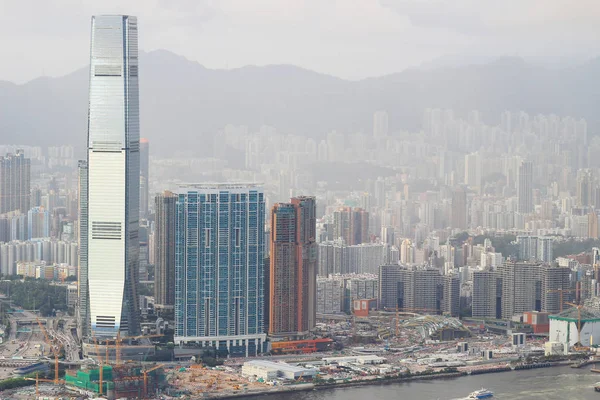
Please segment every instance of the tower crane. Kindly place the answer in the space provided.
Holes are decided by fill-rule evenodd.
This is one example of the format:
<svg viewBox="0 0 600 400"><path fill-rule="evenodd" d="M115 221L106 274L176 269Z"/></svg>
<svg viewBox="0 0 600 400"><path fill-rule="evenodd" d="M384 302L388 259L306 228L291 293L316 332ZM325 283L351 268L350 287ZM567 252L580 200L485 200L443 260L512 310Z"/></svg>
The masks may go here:
<svg viewBox="0 0 600 400"><path fill-rule="evenodd" d="M146 399L148 395L147 390L148 381L147 378L147 374L155 370L163 367L164 365L165 364L160 364L148 369L143 371L143 383L144 381L143 390L143 398Z"/></svg>
<svg viewBox="0 0 600 400"><path fill-rule="evenodd" d="M567 293L576 292L576 297L581 297L581 293L584 292L588 292L588 290L584 288L577 288L575 289L552 289L546 290L546 293L559 293L560 299L560 312L564 311L563 310L563 305L566 304L570 304L563 301L563 293Z"/></svg>
<svg viewBox="0 0 600 400"><path fill-rule="evenodd" d="M44 336L46 341L50 347L54 357L55 376L53 381L56 386L60 383L64 383L65 382L59 379L59 364L58 357L59 359L60 349L61 345L60 342L57 344L53 344L50 340L48 335L39 318L36 317L37 322Z"/></svg>

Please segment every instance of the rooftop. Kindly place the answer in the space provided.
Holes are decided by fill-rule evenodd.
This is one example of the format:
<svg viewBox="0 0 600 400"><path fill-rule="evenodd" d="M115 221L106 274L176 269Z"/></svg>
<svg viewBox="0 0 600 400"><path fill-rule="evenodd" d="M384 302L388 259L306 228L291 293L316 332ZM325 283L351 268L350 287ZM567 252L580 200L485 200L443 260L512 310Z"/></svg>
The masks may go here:
<svg viewBox="0 0 600 400"><path fill-rule="evenodd" d="M571 308L567 309L556 315L549 316L550 319L569 320L576 322L579 318L579 313L576 307ZM583 306L581 309L581 320L585 322L586 321L600 321L600 311L592 308Z"/></svg>
<svg viewBox="0 0 600 400"><path fill-rule="evenodd" d="M310 370L300 367L281 362L276 362L264 360L252 360L244 363L247 364L264 367L265 368L269 368L284 371L293 372L293 373L309 371Z"/></svg>

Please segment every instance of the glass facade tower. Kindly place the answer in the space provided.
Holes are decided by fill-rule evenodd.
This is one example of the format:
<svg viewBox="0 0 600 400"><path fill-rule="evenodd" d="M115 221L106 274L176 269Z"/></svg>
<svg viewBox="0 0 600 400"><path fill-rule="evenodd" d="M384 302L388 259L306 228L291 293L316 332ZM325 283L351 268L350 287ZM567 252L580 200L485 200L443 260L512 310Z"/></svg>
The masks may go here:
<svg viewBox="0 0 600 400"><path fill-rule="evenodd" d="M140 178L139 139L138 38L136 17L120 15L92 16L91 37L90 82L88 123L87 208L87 244L81 246L87 250L87 265L81 275L88 277L89 316L92 334L97 337L115 337L119 331L129 335L139 333L139 327L136 285L138 281L139 245L139 188Z"/></svg>
<svg viewBox="0 0 600 400"><path fill-rule="evenodd" d="M195 342L203 346L215 347L219 352L235 356L255 355L262 351L266 338L264 331L264 241L265 202L263 190L253 185L217 184L187 186L179 190L176 207L175 260L175 344Z"/></svg>

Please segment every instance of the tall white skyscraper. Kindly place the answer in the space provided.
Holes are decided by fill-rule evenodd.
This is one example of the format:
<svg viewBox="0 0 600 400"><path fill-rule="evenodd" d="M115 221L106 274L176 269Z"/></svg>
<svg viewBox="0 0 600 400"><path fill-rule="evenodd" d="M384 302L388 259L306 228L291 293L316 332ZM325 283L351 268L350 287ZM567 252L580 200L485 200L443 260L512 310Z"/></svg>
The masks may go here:
<svg viewBox="0 0 600 400"><path fill-rule="evenodd" d="M137 22L136 17L120 15L92 16L88 136L87 215L81 217L87 219L87 247L87 269L87 288L89 295L89 316L92 334L97 337L115 337L120 330L122 334L138 334L139 326L136 287L138 280L139 246L139 184L140 180L139 137L138 43Z"/></svg>

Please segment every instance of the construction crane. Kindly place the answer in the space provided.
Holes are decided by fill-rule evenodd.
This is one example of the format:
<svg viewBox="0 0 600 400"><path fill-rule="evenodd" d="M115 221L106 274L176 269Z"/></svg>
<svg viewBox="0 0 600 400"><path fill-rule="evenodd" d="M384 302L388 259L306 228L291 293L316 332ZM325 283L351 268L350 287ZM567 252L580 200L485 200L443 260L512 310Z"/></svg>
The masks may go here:
<svg viewBox="0 0 600 400"><path fill-rule="evenodd" d="M37 322L44 336L46 341L50 347L51 350L54 356L55 366L55 377L53 382L57 385L62 382L59 379L59 360L58 360L60 352L60 343L55 345L51 342L47 333L40 320L36 317Z"/></svg>
<svg viewBox="0 0 600 400"><path fill-rule="evenodd" d="M581 298L581 293L584 292L588 292L588 290L584 288L578 288L574 289L552 289L546 290L546 293L559 293L560 299L560 312L564 311L563 310L563 306L565 303L563 299L563 293L567 293L576 292L576 298Z"/></svg>
<svg viewBox="0 0 600 400"><path fill-rule="evenodd" d="M97 338L94 336L92 336L95 346L96 351L96 355L98 359L99 369L99 393L100 397L102 395L103 373L103 367L102 358L100 354Z"/></svg>
<svg viewBox="0 0 600 400"><path fill-rule="evenodd" d="M164 365L165 364L160 364L148 369L143 371L143 384L144 382L143 389L143 398L146 399L148 394L147 393L147 389L148 383L147 374L155 370L163 367Z"/></svg>

